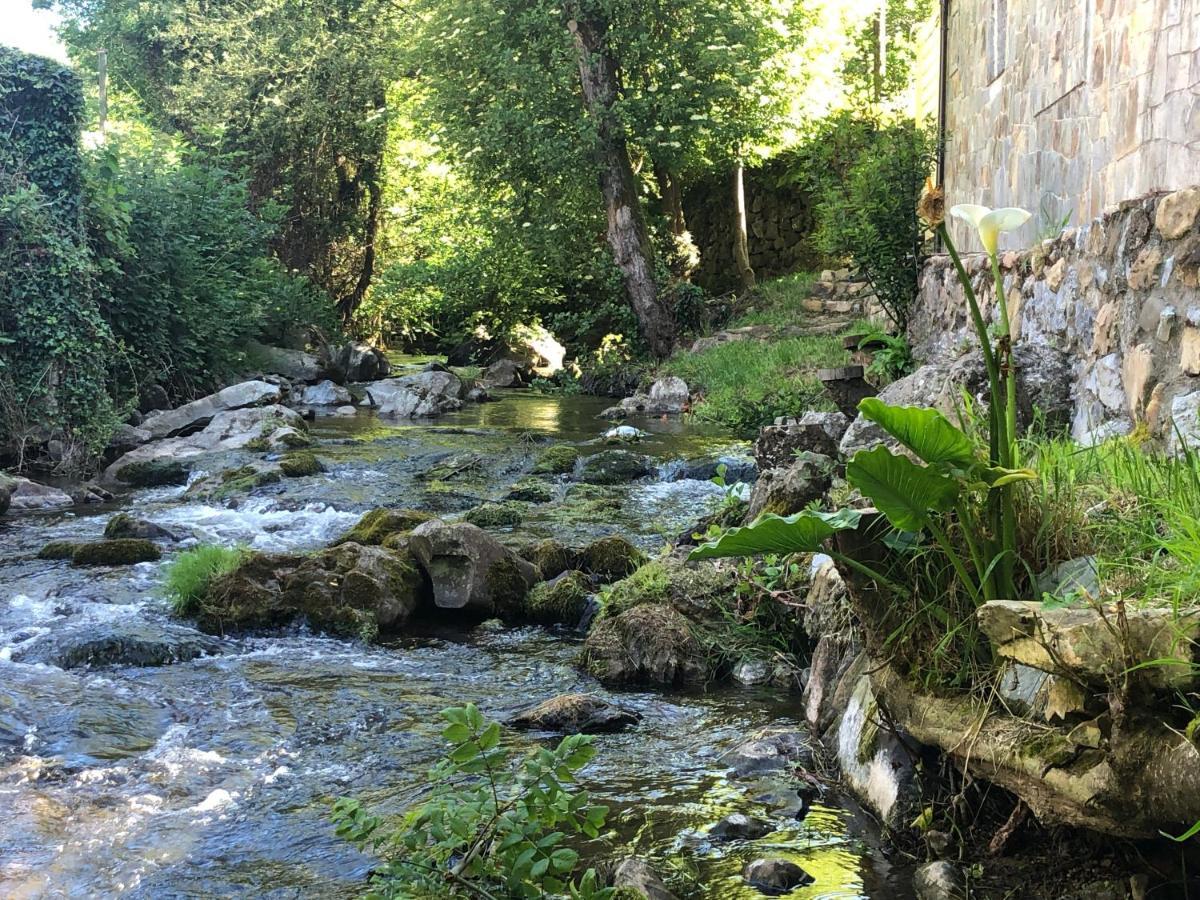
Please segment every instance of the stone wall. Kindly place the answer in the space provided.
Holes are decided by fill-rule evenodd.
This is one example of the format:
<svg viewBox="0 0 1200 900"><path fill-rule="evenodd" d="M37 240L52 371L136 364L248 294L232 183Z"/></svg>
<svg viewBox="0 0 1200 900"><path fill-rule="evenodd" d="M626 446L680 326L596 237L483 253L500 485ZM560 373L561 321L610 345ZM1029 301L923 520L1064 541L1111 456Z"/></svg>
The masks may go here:
<svg viewBox="0 0 1200 900"><path fill-rule="evenodd" d="M1200 167L1200 0L971 0L950 4L948 34L945 186L948 202L1023 207L1037 213L1045 200L1048 210L1046 226L1087 223L1129 198L1179 189L1196 182ZM1036 217L1005 246L1029 246L1039 235Z"/></svg>
<svg viewBox="0 0 1200 900"><path fill-rule="evenodd" d="M1052 346L1068 353L1073 361L1073 437L1084 445L1127 432L1143 421L1170 445L1176 443L1171 421L1175 421L1192 447L1200 444L1200 189L1194 186L1166 195L1158 194L1121 204L1117 209L1080 228L1072 228L1028 251L1002 253L1002 269L1017 343ZM956 357L977 344L960 287L946 256L935 256L925 265L908 333L918 359ZM986 317L993 321L998 313L986 258L981 254L964 258Z"/></svg>
<svg viewBox="0 0 1200 900"><path fill-rule="evenodd" d="M821 266L821 257L811 245L810 239L813 223L811 199L805 191L786 181L787 158L785 154L756 169L746 169L744 181L747 209L750 260L758 278L762 279ZM721 293L741 287L733 254L733 206L731 181L725 173L691 186L684 194L684 207L687 226L700 253L700 265L693 280L713 293Z"/></svg>

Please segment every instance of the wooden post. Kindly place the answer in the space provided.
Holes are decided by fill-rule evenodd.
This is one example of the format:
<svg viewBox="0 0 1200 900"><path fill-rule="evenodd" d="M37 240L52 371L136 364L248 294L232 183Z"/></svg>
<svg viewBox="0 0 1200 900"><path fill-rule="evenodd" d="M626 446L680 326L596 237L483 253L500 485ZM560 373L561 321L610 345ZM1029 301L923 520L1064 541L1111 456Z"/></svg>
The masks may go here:
<svg viewBox="0 0 1200 900"><path fill-rule="evenodd" d="M97 55L99 122L99 130L102 136L105 132L107 115L107 49L100 49Z"/></svg>

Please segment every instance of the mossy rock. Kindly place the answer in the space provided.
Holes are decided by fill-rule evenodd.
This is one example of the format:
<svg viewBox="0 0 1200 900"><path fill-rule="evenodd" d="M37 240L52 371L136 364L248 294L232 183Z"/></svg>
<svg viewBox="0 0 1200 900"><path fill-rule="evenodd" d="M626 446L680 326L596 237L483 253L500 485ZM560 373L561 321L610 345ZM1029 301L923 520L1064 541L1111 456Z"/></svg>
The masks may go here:
<svg viewBox="0 0 1200 900"><path fill-rule="evenodd" d="M148 460L126 464L116 471L116 478L122 482L135 487L176 486L186 484L190 473L188 467L181 462L173 460Z"/></svg>
<svg viewBox="0 0 1200 900"><path fill-rule="evenodd" d="M146 519L140 519L127 513L118 513L107 522L104 532L104 538L108 540L126 538L172 541L176 539L170 531Z"/></svg>
<svg viewBox="0 0 1200 900"><path fill-rule="evenodd" d="M53 541L44 545L38 553L37 558L45 560L68 560L72 558L76 549L80 546L79 542L60 540L62 541Z"/></svg>
<svg viewBox="0 0 1200 900"><path fill-rule="evenodd" d="M294 478L312 476L325 471L324 466L313 453L306 451L295 451L285 454L279 461L280 470L285 477Z"/></svg>
<svg viewBox="0 0 1200 900"><path fill-rule="evenodd" d="M532 503L546 503L554 499L555 493L554 486L541 478L527 477L519 480L513 484L506 496L508 500Z"/></svg>
<svg viewBox="0 0 1200 900"><path fill-rule="evenodd" d="M544 579L552 579L572 568L576 557L576 552L555 539L546 539L522 548L519 553L522 558L536 566Z"/></svg>
<svg viewBox="0 0 1200 900"><path fill-rule="evenodd" d="M338 539L334 544L355 543L366 545L383 545L388 537L395 534L406 534L433 517L429 514L418 510L377 508L367 513L347 532Z"/></svg>
<svg viewBox="0 0 1200 900"><path fill-rule="evenodd" d="M567 474L572 472L580 455L579 448L566 444L558 444L545 449L539 456L532 469L533 474Z"/></svg>
<svg viewBox="0 0 1200 900"><path fill-rule="evenodd" d="M126 565L150 561L158 561L161 557L161 551L153 542L143 539L124 538L82 543L75 547L72 557L72 564L76 566L103 566Z"/></svg>
<svg viewBox="0 0 1200 900"><path fill-rule="evenodd" d="M585 571L607 581L623 578L635 572L646 560L646 556L626 539L615 535L597 540L582 550L580 554L579 567Z"/></svg>
<svg viewBox="0 0 1200 900"><path fill-rule="evenodd" d="M601 617L612 617L636 606L650 604L664 604L672 606L690 618L699 619L714 608L732 605L736 599L739 578L735 569L718 567L706 562L689 564L670 557L646 562L628 577L610 585L604 590ZM722 619L719 614L709 618Z"/></svg>
<svg viewBox="0 0 1200 900"><path fill-rule="evenodd" d="M270 451L271 447L269 439L265 436L260 435L246 443L243 448L248 451L258 453L266 453Z"/></svg>
<svg viewBox="0 0 1200 900"><path fill-rule="evenodd" d="M520 504L512 501L505 501L497 503L487 503L470 510L463 515L463 520L482 528L490 528L513 527L521 524L524 517L524 512Z"/></svg>
<svg viewBox="0 0 1200 900"><path fill-rule="evenodd" d="M290 427L286 430L282 430L269 439L274 445L281 446L290 450L297 450L309 447L312 443L311 437L304 432Z"/></svg>
<svg viewBox="0 0 1200 900"><path fill-rule="evenodd" d="M586 483L597 485L612 485L629 483L651 474L653 467L646 457L624 450L606 450L584 459L580 469L579 480Z"/></svg>
<svg viewBox="0 0 1200 900"><path fill-rule="evenodd" d="M478 453L469 451L453 454L439 460L418 476L423 480L433 482L441 482L458 479L467 479L474 476L478 476L484 467L484 457Z"/></svg>
<svg viewBox="0 0 1200 900"><path fill-rule="evenodd" d="M602 619L594 625L585 642L582 661L588 672L606 685L652 684L662 686L683 686L703 683L709 676L711 666L705 646L696 636L688 619L669 605L652 603L633 607L618 615Z"/></svg>
<svg viewBox="0 0 1200 900"><path fill-rule="evenodd" d="M489 566L486 575L486 581L495 611L501 618L508 619L521 618L524 612L527 595L529 591L529 583L514 557L506 556L498 559Z"/></svg>
<svg viewBox="0 0 1200 900"><path fill-rule="evenodd" d="M533 621L542 624L565 624L573 627L579 624L587 610L591 591L591 584L586 574L577 570L564 572L553 580L537 584L530 590L526 600L527 615Z"/></svg>

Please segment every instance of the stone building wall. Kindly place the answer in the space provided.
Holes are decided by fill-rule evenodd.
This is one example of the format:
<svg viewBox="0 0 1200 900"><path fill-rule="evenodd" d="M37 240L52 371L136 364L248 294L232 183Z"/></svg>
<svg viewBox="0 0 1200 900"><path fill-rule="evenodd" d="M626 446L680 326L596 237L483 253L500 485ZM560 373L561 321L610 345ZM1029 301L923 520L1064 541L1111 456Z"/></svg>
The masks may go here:
<svg viewBox="0 0 1200 900"><path fill-rule="evenodd" d="M758 278L762 279L821 266L821 257L811 245L810 237L813 227L812 204L806 192L786 182L786 156L755 169L747 169L744 177L747 211L750 260ZM731 182L723 173L692 186L685 192L684 207L687 226L700 253L700 266L693 279L712 293L721 293L741 287L733 255L733 207Z"/></svg>
<svg viewBox="0 0 1200 900"><path fill-rule="evenodd" d="M1127 432L1143 421L1170 445L1176 443L1172 421L1183 431L1189 446L1200 447L1200 190L1199 186L1127 202L1083 227L1070 229L1028 251L1002 253L1002 267L1016 342L1049 345L1068 353L1073 362L1073 437L1084 445ZM919 360L956 357L977 344L962 291L946 256L934 256L924 268L908 332ZM983 253L963 258L986 316L993 321L997 314L991 275Z"/></svg>
<svg viewBox="0 0 1200 900"><path fill-rule="evenodd" d="M1049 210L1044 225L1054 231L1068 214L1070 227L1089 222L1127 199L1195 184L1200 172L1200 0L961 0L951 3L948 30L945 186L948 202L1025 207L1036 216L1004 246L1029 246L1039 237L1038 213L1044 201Z"/></svg>

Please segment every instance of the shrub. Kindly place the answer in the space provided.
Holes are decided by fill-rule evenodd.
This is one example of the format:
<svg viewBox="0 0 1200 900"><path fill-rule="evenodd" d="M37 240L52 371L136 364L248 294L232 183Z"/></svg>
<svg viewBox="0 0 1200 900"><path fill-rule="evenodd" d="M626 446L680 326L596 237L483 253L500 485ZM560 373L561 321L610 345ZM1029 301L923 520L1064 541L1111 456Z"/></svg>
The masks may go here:
<svg viewBox="0 0 1200 900"><path fill-rule="evenodd" d="M568 736L554 749L542 747L523 757L502 743L499 723L488 723L473 704L441 711L448 724L441 734L452 746L445 759L428 773L429 797L394 826L366 812L358 801L340 798L334 805L333 816L338 835L384 858L371 874L372 897L496 897L535 898L566 895L584 900L610 900L614 890L598 886L595 871L590 869L577 878L579 852L563 844L568 835L599 836L608 808L592 804L586 792L572 788L573 776L595 756L590 737L583 735Z"/></svg>
<svg viewBox="0 0 1200 900"><path fill-rule="evenodd" d="M178 555L166 568L165 585L175 613L179 615L188 615L194 612L204 597L208 587L213 579L233 571L246 556L243 550L215 545L202 545Z"/></svg>

